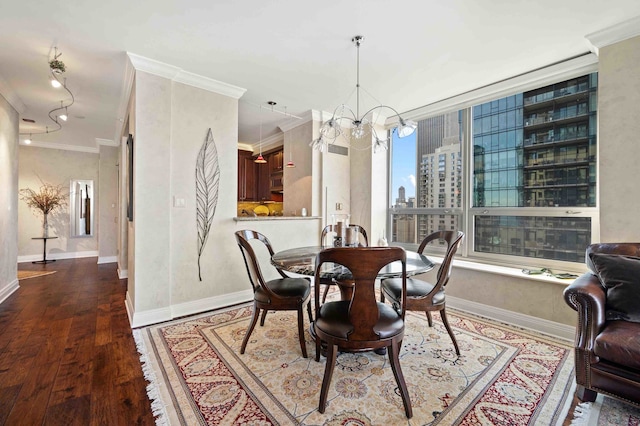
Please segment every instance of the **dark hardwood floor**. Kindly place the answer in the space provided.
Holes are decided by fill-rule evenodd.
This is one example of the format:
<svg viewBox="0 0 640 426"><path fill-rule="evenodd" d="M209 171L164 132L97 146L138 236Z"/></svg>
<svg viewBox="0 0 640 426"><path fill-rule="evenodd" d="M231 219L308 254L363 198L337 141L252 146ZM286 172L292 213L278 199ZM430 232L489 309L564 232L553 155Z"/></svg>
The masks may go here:
<svg viewBox="0 0 640 426"><path fill-rule="evenodd" d="M61 260L45 265L19 263L19 269L32 270L56 270L55 274L20 281L20 289L0 304L0 425L153 425L154 421L137 352L125 309L126 280L117 279L116 264L96 265L96 257L70 260Z"/></svg>

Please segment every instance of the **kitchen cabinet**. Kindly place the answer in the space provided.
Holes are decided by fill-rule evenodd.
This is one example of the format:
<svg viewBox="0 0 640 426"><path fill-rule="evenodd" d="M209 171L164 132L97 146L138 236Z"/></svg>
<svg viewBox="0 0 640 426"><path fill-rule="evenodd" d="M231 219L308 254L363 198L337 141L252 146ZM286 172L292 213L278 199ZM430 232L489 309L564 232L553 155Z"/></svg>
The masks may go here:
<svg viewBox="0 0 640 426"><path fill-rule="evenodd" d="M267 155L266 161L267 159L267 164L256 164L257 174L257 180L256 184L257 188L257 201L271 200L271 195L270 191L269 178L270 173L269 166L269 162L270 160Z"/></svg>
<svg viewBox="0 0 640 426"><path fill-rule="evenodd" d="M267 160L269 165L270 174L271 174L283 171L284 162L283 164L284 157L284 153L282 149L273 152L269 154L269 159Z"/></svg>
<svg viewBox="0 0 640 426"><path fill-rule="evenodd" d="M238 150L238 201L282 201L282 186L283 164L284 157L282 147L274 151L263 153L267 163L264 164L254 163L255 157L251 151Z"/></svg>
<svg viewBox="0 0 640 426"><path fill-rule="evenodd" d="M250 151L238 150L238 201L257 201L257 185L256 163L254 163L253 153Z"/></svg>

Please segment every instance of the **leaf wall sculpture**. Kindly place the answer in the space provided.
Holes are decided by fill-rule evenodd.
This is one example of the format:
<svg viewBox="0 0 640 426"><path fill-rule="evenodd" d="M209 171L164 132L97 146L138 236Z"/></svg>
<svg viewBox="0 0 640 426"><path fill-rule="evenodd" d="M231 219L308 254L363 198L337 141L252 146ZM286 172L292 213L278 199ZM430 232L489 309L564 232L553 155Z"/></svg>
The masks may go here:
<svg viewBox="0 0 640 426"><path fill-rule="evenodd" d="M208 238L218 200L220 173L217 149L212 134L211 128L209 128L206 138L198 154L195 173L196 193L196 212L198 239L197 243L198 261L198 272L199 280L202 282L200 261L203 250Z"/></svg>

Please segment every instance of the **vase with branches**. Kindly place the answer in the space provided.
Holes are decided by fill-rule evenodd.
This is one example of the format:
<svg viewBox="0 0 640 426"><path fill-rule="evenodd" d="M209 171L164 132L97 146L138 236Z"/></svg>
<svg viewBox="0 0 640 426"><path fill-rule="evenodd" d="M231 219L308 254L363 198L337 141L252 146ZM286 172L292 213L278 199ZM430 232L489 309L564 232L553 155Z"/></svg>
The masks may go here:
<svg viewBox="0 0 640 426"><path fill-rule="evenodd" d="M43 182L38 191L29 188L21 189L20 192L20 196L21 200L25 201L27 205L43 215L43 237L48 238L48 215L61 208L66 205L67 195L62 185L55 185Z"/></svg>

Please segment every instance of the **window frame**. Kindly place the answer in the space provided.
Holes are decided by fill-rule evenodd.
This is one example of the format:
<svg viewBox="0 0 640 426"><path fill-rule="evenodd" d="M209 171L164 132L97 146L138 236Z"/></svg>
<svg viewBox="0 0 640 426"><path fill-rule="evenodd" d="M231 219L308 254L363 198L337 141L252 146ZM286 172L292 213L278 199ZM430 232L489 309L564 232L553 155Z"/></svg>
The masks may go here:
<svg viewBox="0 0 640 426"><path fill-rule="evenodd" d="M597 71L597 57L591 53L579 57L506 80L414 110L408 115L403 114L404 119L420 120L462 110L462 136L460 154L462 158L462 195L460 208L394 208L392 182L393 145L389 151L388 160L389 179L388 186L387 226L391 243L415 250L419 244L401 243L392 241L393 231L393 215L399 214L418 215L422 214L437 215L458 215L458 222L466 237L458 253L465 260L482 263L521 268L528 267L540 268L544 267L556 270L583 271L584 263L492 253L475 251L475 226L476 216L580 217L591 217L591 243L599 242L600 236L599 201L599 165L596 166L596 207L473 207L473 149L473 107L491 101L543 87ZM394 124L392 119L386 123L391 138L391 128ZM429 252L435 255L442 255L441 250L437 249ZM598 157L595 164L599 164Z"/></svg>

